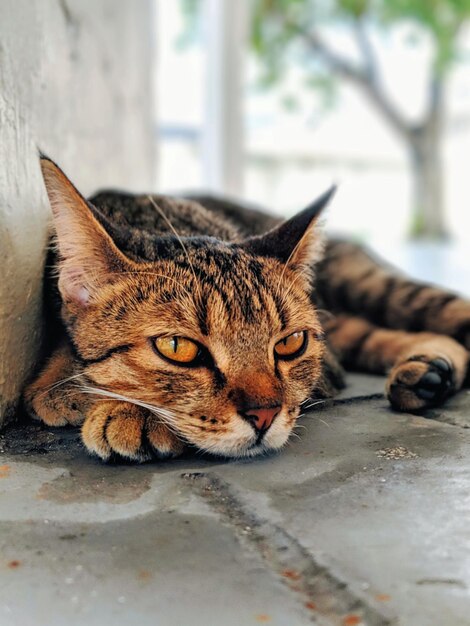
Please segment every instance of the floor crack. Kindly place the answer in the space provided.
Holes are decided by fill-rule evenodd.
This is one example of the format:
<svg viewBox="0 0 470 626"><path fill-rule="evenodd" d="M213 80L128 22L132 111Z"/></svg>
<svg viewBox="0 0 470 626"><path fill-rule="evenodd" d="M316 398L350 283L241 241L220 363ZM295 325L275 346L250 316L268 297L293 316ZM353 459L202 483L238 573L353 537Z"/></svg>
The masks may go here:
<svg viewBox="0 0 470 626"><path fill-rule="evenodd" d="M342 405L346 404L346 405L354 403L358 401L364 401L373 400L384 399L385 397L384 393L376 392L378 393L364 394L350 397L346 398L333 398L333 405Z"/></svg>
<svg viewBox="0 0 470 626"><path fill-rule="evenodd" d="M386 608L380 609L370 604L365 599L354 594L344 581L338 579L322 565L318 564L308 551L293 537L281 527L269 521L258 517L244 506L233 492L229 484L213 473L188 472L181 476L195 493L203 499L214 510L220 515L222 520L234 530L241 543L248 545L258 553L271 572L278 576L281 581L302 600L304 606L309 612L313 623L320 619L321 623L342 626L349 623L364 626L391 626L397 622Z"/></svg>

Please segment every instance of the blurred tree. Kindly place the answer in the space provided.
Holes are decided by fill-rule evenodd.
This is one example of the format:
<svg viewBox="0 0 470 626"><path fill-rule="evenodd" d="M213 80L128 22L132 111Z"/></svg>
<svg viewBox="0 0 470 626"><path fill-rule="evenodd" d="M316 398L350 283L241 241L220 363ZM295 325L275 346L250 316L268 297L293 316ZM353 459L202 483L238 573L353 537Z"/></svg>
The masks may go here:
<svg viewBox="0 0 470 626"><path fill-rule="evenodd" d="M318 60L333 76L348 80L358 88L400 137L408 152L413 173L415 194L412 232L413 236L444 237L446 233L443 194L442 146L445 110L445 91L449 71L458 58L458 36L463 26L470 18L470 0L250 0L252 8L251 18L251 40L265 71L267 83L278 83L296 58L302 60L302 68L311 75L311 85L317 85ZM383 75L370 35L370 26L376 29L401 25L413 22L421 33L429 37L433 45L433 57L429 73L428 93L425 113L418 122L410 122L398 108L384 87ZM349 31L356 42L360 60L340 53L330 44L325 31L332 24L340 25ZM309 58L315 62L308 63Z"/></svg>

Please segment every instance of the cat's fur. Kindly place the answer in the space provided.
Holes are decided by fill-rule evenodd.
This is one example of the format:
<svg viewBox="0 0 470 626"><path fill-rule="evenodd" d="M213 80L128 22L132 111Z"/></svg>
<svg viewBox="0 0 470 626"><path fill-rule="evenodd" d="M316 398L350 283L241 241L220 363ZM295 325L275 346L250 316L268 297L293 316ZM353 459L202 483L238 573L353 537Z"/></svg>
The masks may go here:
<svg viewBox="0 0 470 626"><path fill-rule="evenodd" d="M58 257L50 259L58 274L47 277L48 357L24 394L29 413L50 425L81 424L83 440L88 449L102 458L122 457L137 460L178 455L188 446L228 456L249 456L281 448L287 441L306 400L330 396L343 386L343 367L387 374L386 393L397 410L415 411L439 404L462 386L467 370L470 341L470 303L441 289L415 283L385 267L356 244L338 241L323 242L316 220L330 198L331 192L285 223L259 211L210 197L188 199L103 192L86 201L54 163L44 157L40 161L54 217ZM154 347L158 337L185 337L200 345L199 358L192 366L166 360ZM294 332L306 337L302 348L290 360L275 355L276 345Z"/></svg>

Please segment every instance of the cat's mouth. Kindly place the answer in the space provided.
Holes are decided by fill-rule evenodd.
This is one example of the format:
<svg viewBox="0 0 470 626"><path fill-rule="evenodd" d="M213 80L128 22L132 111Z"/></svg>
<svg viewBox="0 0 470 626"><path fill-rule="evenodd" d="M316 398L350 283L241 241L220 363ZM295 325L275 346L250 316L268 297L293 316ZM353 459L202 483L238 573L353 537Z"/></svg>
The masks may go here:
<svg viewBox="0 0 470 626"><path fill-rule="evenodd" d="M254 442L248 446L244 449L238 450L232 454L227 454L227 456L237 458L262 456L263 455L274 454L280 450L288 439L290 432L285 438L285 440L282 444L274 446L269 444L263 440Z"/></svg>
<svg viewBox="0 0 470 626"><path fill-rule="evenodd" d="M212 447L211 451L217 454L230 458L234 458L253 457L273 453L281 449L287 442L292 432L293 424L295 423L291 411L284 410L278 416L272 425L268 428L260 430L252 429L252 432L246 431L243 437L234 442L230 445L227 439L218 441L218 445ZM244 426L248 426L245 422Z"/></svg>
<svg viewBox="0 0 470 626"><path fill-rule="evenodd" d="M257 433L256 438L256 439L249 447L249 449L255 448L259 446L262 442L266 435L268 431L267 429Z"/></svg>

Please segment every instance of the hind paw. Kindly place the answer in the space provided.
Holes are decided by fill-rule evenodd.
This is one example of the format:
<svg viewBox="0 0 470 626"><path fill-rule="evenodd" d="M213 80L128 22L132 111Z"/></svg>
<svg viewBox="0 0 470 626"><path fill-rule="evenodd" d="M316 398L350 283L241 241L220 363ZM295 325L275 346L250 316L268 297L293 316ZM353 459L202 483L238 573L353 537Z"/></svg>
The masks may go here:
<svg viewBox="0 0 470 626"><path fill-rule="evenodd" d="M387 384L387 394L393 408L402 411L417 411L442 404L456 389L455 380L455 367L446 357L414 356L395 366L391 372Z"/></svg>

